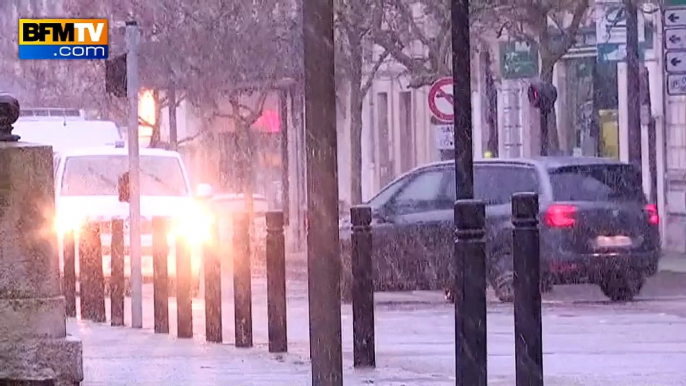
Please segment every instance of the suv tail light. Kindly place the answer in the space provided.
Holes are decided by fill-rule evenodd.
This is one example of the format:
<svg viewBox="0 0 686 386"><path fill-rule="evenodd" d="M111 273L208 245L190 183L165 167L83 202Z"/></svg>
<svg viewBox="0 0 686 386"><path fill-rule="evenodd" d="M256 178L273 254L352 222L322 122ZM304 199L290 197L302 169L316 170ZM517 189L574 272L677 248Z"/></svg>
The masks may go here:
<svg viewBox="0 0 686 386"><path fill-rule="evenodd" d="M659 223L659 217L657 207L655 204L649 204L647 205L646 205L645 209L648 214L648 220L651 225L658 225Z"/></svg>
<svg viewBox="0 0 686 386"><path fill-rule="evenodd" d="M564 205L554 204L549 206L545 214L544 219L544 223L548 226L554 228L566 228L575 226L576 216L576 207L571 205Z"/></svg>

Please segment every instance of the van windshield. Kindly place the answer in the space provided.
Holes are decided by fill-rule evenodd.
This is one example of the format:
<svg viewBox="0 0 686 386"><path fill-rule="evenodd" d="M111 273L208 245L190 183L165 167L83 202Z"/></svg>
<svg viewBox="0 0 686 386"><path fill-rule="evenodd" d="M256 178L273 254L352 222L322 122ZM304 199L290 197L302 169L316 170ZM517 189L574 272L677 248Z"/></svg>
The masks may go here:
<svg viewBox="0 0 686 386"><path fill-rule="evenodd" d="M95 155L93 156L74 156L66 158L63 178L61 184L61 196L118 196L117 184L119 176L129 170L128 159L127 155ZM177 158L165 156L140 156L140 196L185 196L190 195L181 165Z"/></svg>

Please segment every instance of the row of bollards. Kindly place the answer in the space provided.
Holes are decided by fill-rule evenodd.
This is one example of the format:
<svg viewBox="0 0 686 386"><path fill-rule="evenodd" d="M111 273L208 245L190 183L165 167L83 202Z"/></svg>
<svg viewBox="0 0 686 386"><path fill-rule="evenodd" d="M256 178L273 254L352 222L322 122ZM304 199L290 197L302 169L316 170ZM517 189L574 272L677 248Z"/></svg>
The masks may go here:
<svg viewBox="0 0 686 386"><path fill-rule="evenodd" d="M455 254L454 281L456 344L456 386L487 386L486 276L485 221L485 204L477 200L459 200L454 206L455 236ZM537 193L519 193L512 196L512 253L514 268L514 291L516 386L543 386L540 275L540 254L538 220L539 207ZM369 207L359 206L351 208L352 236L352 254L351 259L353 278L352 297L353 319L353 350L355 367L375 367L374 328L374 295L371 252L372 248L371 211Z"/></svg>
<svg viewBox="0 0 686 386"><path fill-rule="evenodd" d="M64 238L64 265L63 290L66 302L66 314L70 317L77 317L76 303L77 281L79 286L81 318L105 323L105 286L100 229L100 223L90 223L79 230L79 244L77 249L74 232L67 233ZM267 244L266 249L269 346L269 352L287 352L285 253L283 212L277 211L266 213L267 231ZM235 217L233 243L233 270L235 321L235 343L237 347L253 347L251 275L248 215L240 214ZM207 342L223 343L222 310L222 247L220 243L219 230L216 223L209 241L203 245L202 255L204 260L205 333ZM153 236L153 288L154 332L164 334L169 333L169 299L170 293L168 268L170 219L157 217L152 220ZM175 242L177 322L177 337L184 338L193 338L192 297L192 275L191 252L189 244L180 236ZM120 218L111 221L112 232L110 293L111 321L112 326L124 326L125 277L124 272L124 223ZM75 276L78 249L79 279Z"/></svg>

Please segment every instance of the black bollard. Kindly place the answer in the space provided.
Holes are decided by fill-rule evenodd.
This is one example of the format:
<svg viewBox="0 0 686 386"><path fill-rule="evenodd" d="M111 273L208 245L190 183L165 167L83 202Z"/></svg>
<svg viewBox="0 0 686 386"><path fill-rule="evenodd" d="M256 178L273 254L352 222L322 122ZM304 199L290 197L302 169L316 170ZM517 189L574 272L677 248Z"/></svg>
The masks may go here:
<svg viewBox="0 0 686 386"><path fill-rule="evenodd" d="M79 277L80 291L81 315L82 319L91 320L97 322L106 322L105 308L104 279L102 264L102 249L100 235L100 228L99 223L88 223L82 230L80 234L79 249L79 259L80 273Z"/></svg>
<svg viewBox="0 0 686 386"><path fill-rule="evenodd" d="M204 273L204 282L206 337L207 342L222 343L223 341L222 306L220 245L218 225L215 221L211 229L212 233L210 240L205 244L203 249L204 265L203 269Z"/></svg>
<svg viewBox="0 0 686 386"><path fill-rule="evenodd" d="M190 246L183 236L178 236L176 243L176 282L177 286L176 290L177 310L177 336L180 338L193 338L192 308L192 279L193 275L192 270Z"/></svg>
<svg viewBox="0 0 686 386"><path fill-rule="evenodd" d="M111 310L111 326L124 326L124 321L125 284L125 260L124 247L125 243L124 238L124 221L121 219L113 219L111 222L111 246L110 250L111 264L110 290Z"/></svg>
<svg viewBox="0 0 686 386"><path fill-rule="evenodd" d="M69 231L64 234L63 241L63 260L64 264L63 269L63 293L65 297L66 307L66 317L76 317L76 274L75 269L76 249L74 237L74 231Z"/></svg>
<svg viewBox="0 0 686 386"><path fill-rule="evenodd" d="M267 229L266 250L267 287L268 319L269 352L287 352L287 315L286 292L286 277L284 231L284 216L282 211L274 211L266 213L266 225Z"/></svg>
<svg viewBox="0 0 686 386"><path fill-rule="evenodd" d="M353 329L353 341L354 367L375 367L375 342L374 309L374 288L372 266L372 237L370 224L372 217L371 207L365 206L357 206L350 209L352 226L352 252L351 261L353 278L352 295Z"/></svg>
<svg viewBox="0 0 686 386"><path fill-rule="evenodd" d="M512 197L513 249L514 277L514 289L515 293L514 306L515 340L516 386L543 386L542 331L540 280L540 252L538 222L537 218L539 212L538 195L534 193L516 193Z"/></svg>
<svg viewBox="0 0 686 386"><path fill-rule="evenodd" d="M455 299L456 373L456 386L487 386L487 342L486 319L486 290L485 221L485 208L484 203L478 200L458 200L454 205L455 239L454 251L455 261L454 295Z"/></svg>
<svg viewBox="0 0 686 386"><path fill-rule="evenodd" d="M152 222L153 285L154 328L155 333L169 333L169 307L168 303L169 299L168 287L169 283L168 276L168 261L169 249L168 232L169 228L168 223L168 219L161 217L153 217Z"/></svg>
<svg viewBox="0 0 686 386"><path fill-rule="evenodd" d="M239 213L234 217L233 232L233 259L235 323L235 343L236 347L252 347L253 343L252 320L251 266L250 257L251 251L250 246L249 223L249 216L245 213Z"/></svg>

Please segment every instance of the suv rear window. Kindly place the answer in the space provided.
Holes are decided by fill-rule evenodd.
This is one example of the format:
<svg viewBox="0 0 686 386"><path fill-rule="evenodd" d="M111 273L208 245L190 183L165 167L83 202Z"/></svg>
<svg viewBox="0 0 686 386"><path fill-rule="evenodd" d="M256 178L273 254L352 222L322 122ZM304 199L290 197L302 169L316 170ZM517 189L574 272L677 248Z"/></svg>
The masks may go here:
<svg viewBox="0 0 686 386"><path fill-rule="evenodd" d="M550 177L554 201L646 201L642 188L642 181L639 171L630 165L615 165L590 165L563 167L550 171Z"/></svg>

